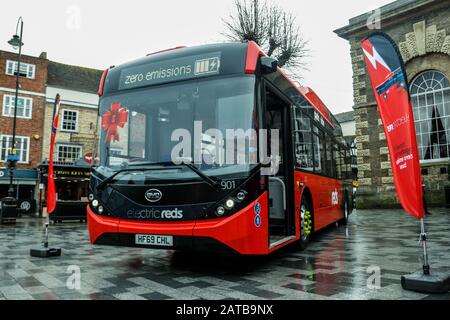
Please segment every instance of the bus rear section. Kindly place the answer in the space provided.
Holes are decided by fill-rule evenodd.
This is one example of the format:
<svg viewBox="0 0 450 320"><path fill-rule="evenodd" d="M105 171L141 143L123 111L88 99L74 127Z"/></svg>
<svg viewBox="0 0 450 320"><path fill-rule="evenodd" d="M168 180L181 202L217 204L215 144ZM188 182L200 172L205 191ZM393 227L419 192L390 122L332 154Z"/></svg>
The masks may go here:
<svg viewBox="0 0 450 320"><path fill-rule="evenodd" d="M342 218L341 201L344 185L337 175L333 179L337 181L333 190L318 188L314 181L325 177L326 173L317 172L314 163L320 160L312 154L312 172L297 164L299 150L297 146L296 108L303 110L308 119L330 135L336 134L332 126L320 123L309 111L317 109L313 102L308 106L301 106L298 100L312 101L289 81L273 61L266 57L253 42L210 45L166 51L109 69L103 76L99 91L100 96L99 115L100 138L98 151L99 161L92 169L88 210L88 221L91 244L183 250L189 249L218 251L223 250L246 255L265 255L296 241L304 248L312 232L331 222ZM304 135L302 142L314 149L313 138L308 143ZM323 166L330 166L325 153Z"/></svg>

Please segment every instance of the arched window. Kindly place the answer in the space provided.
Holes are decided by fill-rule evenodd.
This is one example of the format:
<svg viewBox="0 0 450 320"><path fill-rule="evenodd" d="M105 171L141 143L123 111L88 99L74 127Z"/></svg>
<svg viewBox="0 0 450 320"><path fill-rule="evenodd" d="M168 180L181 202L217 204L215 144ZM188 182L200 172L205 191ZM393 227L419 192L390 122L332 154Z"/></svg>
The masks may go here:
<svg viewBox="0 0 450 320"><path fill-rule="evenodd" d="M419 152L421 160L426 160L450 158L450 86L449 81L443 73L434 70L430 70L419 74L411 83L410 91L412 101Z"/></svg>

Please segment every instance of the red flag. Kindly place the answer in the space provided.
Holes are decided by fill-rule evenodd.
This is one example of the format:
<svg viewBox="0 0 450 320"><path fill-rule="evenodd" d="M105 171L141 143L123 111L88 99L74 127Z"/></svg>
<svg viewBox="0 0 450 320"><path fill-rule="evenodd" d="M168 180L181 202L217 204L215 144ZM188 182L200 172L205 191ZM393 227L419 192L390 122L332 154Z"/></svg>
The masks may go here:
<svg viewBox="0 0 450 320"><path fill-rule="evenodd" d="M53 117L51 132L50 151L49 155L49 159L47 191L47 213L50 214L55 210L56 206L56 194L54 178L53 161L53 154L56 135L58 125L60 106L60 96L61 95L57 94L55 100L54 106Z"/></svg>
<svg viewBox="0 0 450 320"><path fill-rule="evenodd" d="M362 48L367 69L372 85L386 137L389 150L394 181L395 186L399 200L405 211L417 218L424 218L422 191L422 182L413 114L404 64L396 45L390 37L383 33L378 32L371 35L362 41Z"/></svg>

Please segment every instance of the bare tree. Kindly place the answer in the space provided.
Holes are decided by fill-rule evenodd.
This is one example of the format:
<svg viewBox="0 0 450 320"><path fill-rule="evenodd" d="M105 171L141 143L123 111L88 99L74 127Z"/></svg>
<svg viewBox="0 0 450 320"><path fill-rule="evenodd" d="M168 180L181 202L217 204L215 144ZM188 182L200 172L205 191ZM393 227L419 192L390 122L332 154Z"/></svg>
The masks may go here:
<svg viewBox="0 0 450 320"><path fill-rule="evenodd" d="M228 20L223 20L227 30L224 34L228 39L236 41L253 40L265 50L268 56L274 56L278 61L280 67L286 67L292 71L292 69L307 69L307 64L305 58L309 56L308 42L304 40L301 34L295 18L291 13L288 13L276 5L268 5L266 1L256 0L235 0L235 6L236 12L229 15Z"/></svg>

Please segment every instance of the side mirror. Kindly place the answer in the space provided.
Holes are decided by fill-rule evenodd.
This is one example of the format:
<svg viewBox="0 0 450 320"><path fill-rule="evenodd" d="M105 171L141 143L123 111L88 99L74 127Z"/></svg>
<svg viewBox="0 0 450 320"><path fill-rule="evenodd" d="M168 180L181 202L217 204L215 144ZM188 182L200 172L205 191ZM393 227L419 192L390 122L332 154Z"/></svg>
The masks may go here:
<svg viewBox="0 0 450 320"><path fill-rule="evenodd" d="M268 74L276 72L278 67L278 61L274 58L266 56L262 56L260 59L261 69L261 73L264 74Z"/></svg>

